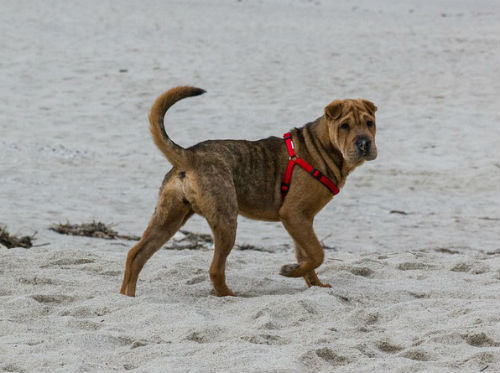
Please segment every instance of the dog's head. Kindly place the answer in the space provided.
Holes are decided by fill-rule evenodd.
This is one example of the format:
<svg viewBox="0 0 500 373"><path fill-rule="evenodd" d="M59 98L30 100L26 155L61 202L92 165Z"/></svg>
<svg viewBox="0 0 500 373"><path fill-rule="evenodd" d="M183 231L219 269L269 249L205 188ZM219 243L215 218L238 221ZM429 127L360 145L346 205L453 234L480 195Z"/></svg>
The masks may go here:
<svg viewBox="0 0 500 373"><path fill-rule="evenodd" d="M332 144L338 148L346 161L350 164L357 164L365 160L374 160L377 156L377 150L375 142L376 125L375 114L377 108L372 102L362 99L347 99L345 100L335 100L325 107L325 118L327 122L329 136Z"/></svg>

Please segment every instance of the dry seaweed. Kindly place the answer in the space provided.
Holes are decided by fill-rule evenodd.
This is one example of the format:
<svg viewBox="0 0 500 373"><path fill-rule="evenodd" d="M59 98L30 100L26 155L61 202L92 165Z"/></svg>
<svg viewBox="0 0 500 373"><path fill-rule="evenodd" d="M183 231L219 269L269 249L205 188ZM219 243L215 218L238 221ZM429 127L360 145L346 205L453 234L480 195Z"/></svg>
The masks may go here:
<svg viewBox="0 0 500 373"><path fill-rule="evenodd" d="M449 254L460 254L460 251L448 248L438 248L434 250L437 252Z"/></svg>
<svg viewBox="0 0 500 373"><path fill-rule="evenodd" d="M168 250L188 250L209 249L213 247L214 242L212 236L209 234L196 233L188 231L180 230L180 231L184 236L180 239L169 244L165 248ZM241 245L235 245L233 249L240 250L250 250L266 252L274 252L277 250L273 250L248 244Z"/></svg>
<svg viewBox="0 0 500 373"><path fill-rule="evenodd" d="M190 232L191 231L180 230L181 233L185 235L185 239L184 237L183 240L186 240L199 243L206 243L211 244L213 243L213 239L211 235L209 234L205 234Z"/></svg>
<svg viewBox="0 0 500 373"><path fill-rule="evenodd" d="M408 215L408 212L401 210L392 210L391 209L390 214L392 214L407 215Z"/></svg>
<svg viewBox="0 0 500 373"><path fill-rule="evenodd" d="M179 230L183 235L182 239L172 242L164 248L168 250L189 250L208 249L213 246L213 241L212 236L208 234L196 233L183 230Z"/></svg>
<svg viewBox="0 0 500 373"><path fill-rule="evenodd" d="M31 248L33 245L32 241L33 241L35 234L31 236L24 236L10 235L5 226L0 226L0 243L10 249L16 247Z"/></svg>
<svg viewBox="0 0 500 373"><path fill-rule="evenodd" d="M56 232L60 234L98 238L111 240L112 239L139 240L141 238L137 236L122 235L112 229L107 225L101 222L92 221L91 223L75 224L71 224L68 222L65 224L54 224L49 227L49 229Z"/></svg>
<svg viewBox="0 0 500 373"><path fill-rule="evenodd" d="M139 236L128 236L120 234L105 224L101 222L92 221L91 223L79 224L71 224L68 222L65 224L55 224L49 227L49 229L61 234L90 237L113 240L114 239L139 240ZM168 250L190 250L209 249L213 247L214 242L211 234L196 233L183 230L179 230L184 236L180 240L172 242L164 248ZM243 245L235 245L235 250L250 250L266 252L273 252L277 251L266 248L245 244Z"/></svg>
<svg viewBox="0 0 500 373"><path fill-rule="evenodd" d="M237 245L236 244L235 249L243 251L248 250L249 250L272 253L276 251L277 250L273 250L258 246L256 246L249 244L243 244L241 245Z"/></svg>

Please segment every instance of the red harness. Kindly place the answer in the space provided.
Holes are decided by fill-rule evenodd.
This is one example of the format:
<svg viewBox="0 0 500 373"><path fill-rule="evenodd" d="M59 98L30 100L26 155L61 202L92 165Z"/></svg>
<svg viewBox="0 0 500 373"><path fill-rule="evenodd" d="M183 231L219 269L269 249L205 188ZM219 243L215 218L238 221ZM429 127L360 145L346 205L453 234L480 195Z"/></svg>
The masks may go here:
<svg viewBox="0 0 500 373"><path fill-rule="evenodd" d="M332 194L335 195L339 193L338 187L329 179L325 176L318 170L314 168L304 160L298 157L295 153L293 141L290 133L285 133L283 136L289 155L289 161L285 173L283 181L281 184L281 193L284 198L287 194L289 190L293 171L295 165L299 166L320 182L329 189Z"/></svg>

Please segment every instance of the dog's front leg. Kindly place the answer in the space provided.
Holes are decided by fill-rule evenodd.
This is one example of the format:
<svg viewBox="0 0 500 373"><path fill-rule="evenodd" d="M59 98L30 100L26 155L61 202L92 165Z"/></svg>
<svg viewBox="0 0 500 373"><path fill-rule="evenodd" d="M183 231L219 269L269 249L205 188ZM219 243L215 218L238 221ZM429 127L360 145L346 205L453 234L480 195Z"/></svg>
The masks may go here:
<svg viewBox="0 0 500 373"><path fill-rule="evenodd" d="M281 215L281 220L285 228L292 237L301 250L300 260L298 264L292 264L284 265L281 269L280 274L287 277L296 277L307 276L306 283L308 279L316 280L317 278L313 270L322 264L324 257L324 252L322 247L314 232L312 224L312 219L296 213L290 216L286 215ZM310 274L312 270L314 275Z"/></svg>
<svg viewBox="0 0 500 373"><path fill-rule="evenodd" d="M309 272L308 272L303 276L306 283L308 287L314 286L325 287L331 287L331 285L329 284L322 283L317 276L316 272L313 270ZM295 242L295 253L298 263L302 262L307 259L307 256L303 248L299 245L297 241L293 241Z"/></svg>

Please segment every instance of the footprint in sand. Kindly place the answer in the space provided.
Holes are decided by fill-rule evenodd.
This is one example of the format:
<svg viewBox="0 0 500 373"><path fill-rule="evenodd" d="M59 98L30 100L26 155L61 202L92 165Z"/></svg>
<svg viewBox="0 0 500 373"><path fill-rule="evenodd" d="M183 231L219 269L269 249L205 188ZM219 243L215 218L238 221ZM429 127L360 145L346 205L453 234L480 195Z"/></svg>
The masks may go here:
<svg viewBox="0 0 500 373"><path fill-rule="evenodd" d="M376 348L382 352L386 353L390 353L390 354L399 352L403 350L405 348L400 346L393 344L386 340L381 340L383 341L378 341L376 344Z"/></svg>
<svg viewBox="0 0 500 373"><path fill-rule="evenodd" d="M432 297L430 293L420 292L416 292L408 291L407 293L411 296L417 299L424 299Z"/></svg>
<svg viewBox="0 0 500 373"><path fill-rule="evenodd" d="M143 340L140 340L133 342L131 346L131 349L135 349L141 347L147 346L149 344L145 341Z"/></svg>
<svg viewBox="0 0 500 373"><path fill-rule="evenodd" d="M397 269L404 271L413 270L427 270L434 269L437 267L436 266L424 263L418 262L406 262L398 264Z"/></svg>
<svg viewBox="0 0 500 373"><path fill-rule="evenodd" d="M346 357L337 354L332 350L326 347L315 350L315 353L318 357L327 362L331 365L343 365L349 361Z"/></svg>
<svg viewBox="0 0 500 373"><path fill-rule="evenodd" d="M73 320L75 319L68 321L66 324L67 327L77 329L85 330L89 330L93 331L98 330L102 328L102 324L95 322L87 320Z"/></svg>
<svg viewBox="0 0 500 373"><path fill-rule="evenodd" d="M60 295L32 295L31 297L35 300L40 303L47 304L68 304L75 301L75 298L70 296Z"/></svg>
<svg viewBox="0 0 500 373"><path fill-rule="evenodd" d="M357 276L360 276L369 278L373 277L374 273L374 271L368 267L352 266L342 266L341 269L345 270Z"/></svg>
<svg viewBox="0 0 500 373"><path fill-rule="evenodd" d="M482 333L462 335L464 336L462 336L469 345L476 347L496 347L500 346L500 343L495 341L484 333L483 331Z"/></svg>
<svg viewBox="0 0 500 373"><path fill-rule="evenodd" d="M270 309L265 308L261 310L260 310L253 315L251 319L256 320L256 328L259 329L271 330L280 329L280 325L274 321L273 315Z"/></svg>
<svg viewBox="0 0 500 373"><path fill-rule="evenodd" d="M332 367L336 367L344 365L349 363L349 359L346 357L338 354L328 347L318 348L320 349L311 350L307 352L301 356L300 361L307 367L314 370L320 370L327 364Z"/></svg>
<svg viewBox="0 0 500 373"><path fill-rule="evenodd" d="M457 332L450 332L452 333L448 333L436 336L431 338L430 341L437 343L448 345L458 345L462 343L463 343L464 337L460 334Z"/></svg>
<svg viewBox="0 0 500 373"><path fill-rule="evenodd" d="M251 336L242 336L241 339L254 344L275 345L284 345L290 343L281 337L275 335L265 334L259 334L261 335Z"/></svg>
<svg viewBox="0 0 500 373"><path fill-rule="evenodd" d="M486 273L490 271L490 268L486 265L482 263L478 262L460 262L450 269L450 271L457 272L469 272L473 274L481 274Z"/></svg>
<svg viewBox="0 0 500 373"><path fill-rule="evenodd" d="M425 351L421 350L409 350L397 355L408 359L419 361L427 361L431 360L431 358L430 354Z"/></svg>
<svg viewBox="0 0 500 373"><path fill-rule="evenodd" d="M130 349L134 349L146 346L150 343L148 341L144 339L136 340L135 338L127 336L119 336L118 339L121 345L125 346L129 345Z"/></svg>
<svg viewBox="0 0 500 373"><path fill-rule="evenodd" d="M213 328L209 328L202 330L194 331L189 334L185 337L186 340L193 341L199 343L207 343L215 341L222 332L223 331L219 328L215 327Z"/></svg>
<svg viewBox="0 0 500 373"><path fill-rule="evenodd" d="M207 280L207 276L205 275L201 275L203 276L197 276L190 279L186 281L187 286L188 285L192 285L197 284L203 282Z"/></svg>
<svg viewBox="0 0 500 373"><path fill-rule="evenodd" d="M358 330L364 332L369 332L369 327L375 324L379 321L380 317L379 312L368 312L364 310L359 310L353 312L349 318L353 325L357 326Z"/></svg>
<svg viewBox="0 0 500 373"><path fill-rule="evenodd" d="M375 358L377 355L375 351L368 346L367 345L366 343L362 343L355 346L353 347L358 350L365 356L369 358Z"/></svg>
<svg viewBox="0 0 500 373"><path fill-rule="evenodd" d="M483 365L488 364L497 363L500 361L500 357L498 354L490 352L481 352L474 354L467 358L461 364L465 364L469 362L476 362L476 364L480 364ZM485 373L488 371L486 369Z"/></svg>
<svg viewBox="0 0 500 373"><path fill-rule="evenodd" d="M95 262L95 259L89 258L62 258L57 260L48 262L48 263L41 265L40 268L45 268L53 266L62 266L79 265L93 263Z"/></svg>
<svg viewBox="0 0 500 373"><path fill-rule="evenodd" d="M280 329L284 327L295 326L299 325L306 321L310 320L320 314L316 306L302 299L297 301L273 304L272 307L265 307L255 313L252 317L255 322L257 329Z"/></svg>
<svg viewBox="0 0 500 373"><path fill-rule="evenodd" d="M22 373L26 372L25 370L14 364L9 364L5 365L2 365L0 368L1 371L4 372L11 372Z"/></svg>
<svg viewBox="0 0 500 373"><path fill-rule="evenodd" d="M22 277L18 279L18 282L22 284L33 285L53 285L54 283L53 279L47 278L41 278L34 276L36 277Z"/></svg>
<svg viewBox="0 0 500 373"><path fill-rule="evenodd" d="M472 264L468 263L460 262L462 263L457 263L455 266L450 269L450 271L457 272L469 272L472 268Z"/></svg>

